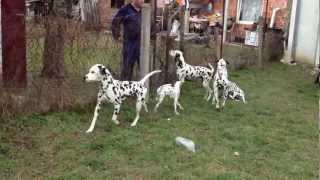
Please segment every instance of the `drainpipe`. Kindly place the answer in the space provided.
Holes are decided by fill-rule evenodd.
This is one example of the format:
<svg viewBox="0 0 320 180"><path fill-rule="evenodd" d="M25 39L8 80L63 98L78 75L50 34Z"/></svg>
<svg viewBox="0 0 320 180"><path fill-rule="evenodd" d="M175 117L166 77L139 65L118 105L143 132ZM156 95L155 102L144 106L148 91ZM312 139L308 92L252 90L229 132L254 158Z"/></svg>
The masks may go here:
<svg viewBox="0 0 320 180"><path fill-rule="evenodd" d="M281 8L276 8L274 9L273 10L271 20L269 27L271 30L274 26L276 16L276 14L280 9Z"/></svg>

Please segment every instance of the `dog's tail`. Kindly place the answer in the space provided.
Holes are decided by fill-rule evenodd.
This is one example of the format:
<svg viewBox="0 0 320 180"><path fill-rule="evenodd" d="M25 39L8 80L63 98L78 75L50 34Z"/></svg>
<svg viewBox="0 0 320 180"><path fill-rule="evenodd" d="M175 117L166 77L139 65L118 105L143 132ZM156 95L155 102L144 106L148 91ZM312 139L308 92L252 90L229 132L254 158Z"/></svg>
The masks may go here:
<svg viewBox="0 0 320 180"><path fill-rule="evenodd" d="M209 62L208 64L211 70L211 77L215 76L214 75L214 68Z"/></svg>
<svg viewBox="0 0 320 180"><path fill-rule="evenodd" d="M156 70L154 71L153 71L147 74L144 78L139 81L139 83L140 83L144 84L146 80L152 76L153 75L157 73L160 73L162 71L160 70Z"/></svg>

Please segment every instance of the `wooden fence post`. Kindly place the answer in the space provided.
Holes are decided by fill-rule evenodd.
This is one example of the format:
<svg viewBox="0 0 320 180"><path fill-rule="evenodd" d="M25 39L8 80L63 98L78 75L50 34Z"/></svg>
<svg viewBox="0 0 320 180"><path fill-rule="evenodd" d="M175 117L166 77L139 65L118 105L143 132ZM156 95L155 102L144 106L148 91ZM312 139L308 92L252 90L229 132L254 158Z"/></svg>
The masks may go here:
<svg viewBox="0 0 320 180"><path fill-rule="evenodd" d="M182 7L180 10L180 15L179 13L180 17L179 15L181 25L180 26L180 30L179 34L180 32L179 44L179 48L183 53L184 51L184 42L185 26L185 7Z"/></svg>
<svg viewBox="0 0 320 180"><path fill-rule="evenodd" d="M1 2L2 12L1 10L2 36L2 43L3 71L3 81L5 86L10 87L26 87L27 83L26 70L26 43L25 20L25 14L26 10L25 5L25 1L11 0L2 0Z"/></svg>
<svg viewBox="0 0 320 180"><path fill-rule="evenodd" d="M140 53L140 78L143 78L150 70L150 41L151 21L151 8L150 4L145 3L142 7L142 11L141 28L141 34ZM146 85L146 86L149 90L149 83L147 80Z"/></svg>
<svg viewBox="0 0 320 180"><path fill-rule="evenodd" d="M259 18L258 25L258 36L259 46L258 44L259 50L258 63L258 67L261 68L263 67L263 62L264 56L263 58L264 44L264 32L265 26L263 17L260 16Z"/></svg>

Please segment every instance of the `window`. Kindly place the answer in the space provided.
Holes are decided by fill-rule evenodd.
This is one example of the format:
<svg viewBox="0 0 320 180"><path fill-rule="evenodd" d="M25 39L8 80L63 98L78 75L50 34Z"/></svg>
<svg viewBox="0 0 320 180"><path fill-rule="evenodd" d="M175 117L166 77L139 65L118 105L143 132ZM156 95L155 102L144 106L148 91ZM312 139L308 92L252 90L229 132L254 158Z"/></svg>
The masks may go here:
<svg viewBox="0 0 320 180"><path fill-rule="evenodd" d="M238 0L237 18L237 22L241 24L253 24L253 23L258 21L259 16L261 15L262 7L262 0Z"/></svg>

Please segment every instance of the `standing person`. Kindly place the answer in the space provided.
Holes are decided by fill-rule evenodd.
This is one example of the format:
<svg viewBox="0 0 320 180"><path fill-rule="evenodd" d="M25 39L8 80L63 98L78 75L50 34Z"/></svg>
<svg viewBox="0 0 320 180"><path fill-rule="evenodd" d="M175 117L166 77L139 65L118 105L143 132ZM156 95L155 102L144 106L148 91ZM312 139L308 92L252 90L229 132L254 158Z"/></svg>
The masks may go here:
<svg viewBox="0 0 320 180"><path fill-rule="evenodd" d="M123 63L121 73L121 80L132 80L133 70L136 62L139 67L140 50L141 16L141 10L144 0L132 0L131 3L124 6L118 11L113 20L111 28L114 39L119 40L120 36L120 28L123 24L123 48L122 52L123 58Z"/></svg>

